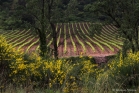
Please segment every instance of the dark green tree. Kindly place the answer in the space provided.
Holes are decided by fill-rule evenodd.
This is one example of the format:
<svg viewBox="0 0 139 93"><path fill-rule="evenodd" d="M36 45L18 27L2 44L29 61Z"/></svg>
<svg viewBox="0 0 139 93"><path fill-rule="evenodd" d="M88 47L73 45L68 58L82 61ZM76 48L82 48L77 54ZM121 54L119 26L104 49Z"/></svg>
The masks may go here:
<svg viewBox="0 0 139 93"><path fill-rule="evenodd" d="M46 31L48 27L47 14L46 15L47 11L47 6L46 8L47 3L46 0L18 0L17 3L17 7L15 9L17 15L19 15L20 19L21 19L23 24L27 26L29 28L30 28L38 33L39 38L40 42L40 54L43 58L44 57L47 55L47 48L46 35Z"/></svg>
<svg viewBox="0 0 139 93"><path fill-rule="evenodd" d="M103 21L104 22L112 23L118 28L119 36L125 39L124 42L125 42L124 45L123 50L127 51L130 47L134 53L135 52L139 51L139 32L138 28L139 22L139 0L108 0L96 0L96 2L87 5L86 8L87 9L92 13L97 15L99 20Z"/></svg>
<svg viewBox="0 0 139 93"><path fill-rule="evenodd" d="M42 1L38 0L18 0L19 7L17 8L18 14L22 15L21 16L21 20L23 20L27 26L28 26L37 31L40 39L40 54L41 56L45 56L47 55L49 51L47 50L51 49L47 47L46 42L47 44L46 39L46 30L50 32L51 34L52 32L51 36L53 39L53 52L55 59L58 59L58 52L57 39L57 35L59 31L56 31L56 23L61 22L63 22L63 11L61 5L62 7L62 0L40 0ZM26 3L21 3L24 1ZM60 29L59 27L58 30Z"/></svg>
<svg viewBox="0 0 139 93"><path fill-rule="evenodd" d="M78 11L79 13L78 8L78 1L76 0L70 0L68 4L67 3L67 8L65 12L66 16L69 22L70 21L74 21L78 19L77 17Z"/></svg>
<svg viewBox="0 0 139 93"><path fill-rule="evenodd" d="M1 0L0 3L0 28L9 30L13 29L18 28L21 22L21 20L18 20L20 19L14 17L14 13L13 9L15 4L15 0L11 1L13 0Z"/></svg>

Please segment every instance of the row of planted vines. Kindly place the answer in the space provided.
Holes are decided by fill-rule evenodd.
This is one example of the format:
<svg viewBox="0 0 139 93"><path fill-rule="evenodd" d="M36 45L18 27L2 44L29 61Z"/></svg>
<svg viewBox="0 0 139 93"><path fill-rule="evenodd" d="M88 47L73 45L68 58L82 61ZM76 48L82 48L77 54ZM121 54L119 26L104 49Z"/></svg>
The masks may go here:
<svg viewBox="0 0 139 93"><path fill-rule="evenodd" d="M115 38L118 33L116 33L117 28L115 26L111 25L107 25L103 27L102 32L100 35L94 35L94 37L92 37L89 33L89 28L91 24L87 22L82 22L78 23L63 23L63 26L62 23L58 23L56 24L56 28L57 30L60 26L60 29L58 33L57 40L58 49L59 57L80 56L81 54L86 56L109 55L114 54L120 49L123 44L122 43L122 39L117 38L117 39ZM33 31L29 30L17 31L19 30L15 31L11 31L1 32L1 34L5 35L7 39L8 43L10 43L15 47L18 49L21 49L27 53L30 52L39 50L39 40L38 36L31 32ZM49 31L46 31L47 39L46 37L47 43L47 47L53 48L52 44L53 42L53 40Z"/></svg>

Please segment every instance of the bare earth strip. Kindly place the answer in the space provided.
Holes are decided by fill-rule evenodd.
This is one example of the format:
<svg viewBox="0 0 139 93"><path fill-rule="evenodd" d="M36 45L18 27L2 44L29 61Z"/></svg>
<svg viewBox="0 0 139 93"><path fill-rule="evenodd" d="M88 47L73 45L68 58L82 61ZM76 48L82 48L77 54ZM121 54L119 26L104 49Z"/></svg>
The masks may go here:
<svg viewBox="0 0 139 93"><path fill-rule="evenodd" d="M93 56L93 57L105 57L105 56L113 55L117 53L119 50L116 46L110 44L111 47L114 48L114 51L111 51L110 48L108 46L103 45L104 43L103 44L99 42L101 46L104 48L104 51L102 51L102 49L98 45L97 46L95 42L98 42L98 40L101 40L102 41L105 42L105 41L101 40L101 38L95 37L94 39L93 37L88 36L89 38L87 38L85 35L88 35L88 33L87 30L89 30L89 28L88 27L90 24L89 23L85 23L85 22L84 23L73 23L73 27L72 27L72 24L65 23L61 28L61 36L60 36L59 45L58 45L58 54L59 54L59 56L61 58L61 57L76 57L76 56L80 56L82 52L84 56ZM120 42L121 40L116 40L116 39L114 39L114 37L110 37L112 35L112 33L115 33L116 30L118 29L115 27L110 25L103 27L105 28L105 30L101 30L106 32L103 33L104 35L105 33L109 33L109 34L106 34L105 38L107 36L109 36L109 38L107 38L108 39L112 38L112 40L117 41L117 42ZM26 51L27 48L28 48L29 45L31 45L33 42L35 42L36 40L38 40L38 37L36 37L33 39L33 37L29 38L25 41L22 44L23 44L29 41L30 41L29 43L28 43L22 47L23 50ZM66 43L68 44L66 45L66 53L64 53L64 48L65 46L64 46L64 25L65 25L66 28L65 29L66 29ZM34 44L30 47L29 52L33 52L33 51L36 51L36 49L39 44L39 42L36 43ZM25 37L23 37L22 38L18 40L18 42L21 42L23 39L27 38L26 36L29 36L31 33L28 32L27 34L25 34ZM71 33L71 35L76 47L76 51L75 52L74 45L73 45L72 41L69 35L70 35L69 32ZM79 40L83 43L86 49L86 52L83 51L83 47L81 43L79 43ZM89 46L89 44L87 42L89 42L95 48L95 51L92 50L91 46ZM18 37L12 40L11 41L13 42L18 39ZM20 35L25 32L20 32L16 34L18 34ZM53 48L53 46L52 45L53 43L50 45L51 48ZM18 46L15 47L20 47L21 44L18 45ZM98 59L96 58L96 60L100 60L99 58ZM51 39L51 37L49 37L48 39ZM32 41L30 41L31 39L32 38L33 40ZM77 32L78 29L80 32ZM81 30L83 30L84 31L84 33ZM106 39L102 37L102 39ZM105 59L101 59L101 60L105 60ZM77 39L77 37L80 39ZM90 38L93 40L90 40ZM57 26L59 26L58 24ZM81 35L83 35L82 37ZM13 38L11 37L11 39ZM10 38L8 40L10 40ZM13 33L14 36L14 33ZM94 42L91 42L94 41ZM85 37L83 38L83 37ZM95 39L95 38L97 38ZM16 32L15 32L16 33ZM20 38L20 37L19 37ZM119 45L120 46L120 45Z"/></svg>
<svg viewBox="0 0 139 93"><path fill-rule="evenodd" d="M70 38L70 36L69 36L70 34L69 34L71 30L70 29L68 26L67 31L66 31L68 36L67 36L67 44L68 46L67 46L67 57L72 55L75 56L75 51L74 51L74 47ZM71 36L72 36L72 35Z"/></svg>

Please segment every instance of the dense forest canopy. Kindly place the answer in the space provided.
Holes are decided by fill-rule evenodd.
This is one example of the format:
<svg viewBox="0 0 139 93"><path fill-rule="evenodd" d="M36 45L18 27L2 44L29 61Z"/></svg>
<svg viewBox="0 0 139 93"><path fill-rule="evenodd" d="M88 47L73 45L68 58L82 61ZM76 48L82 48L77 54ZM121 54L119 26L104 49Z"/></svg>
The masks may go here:
<svg viewBox="0 0 139 93"><path fill-rule="evenodd" d="M31 15L27 14L20 13L21 6L24 7L26 7L28 4L28 0L2 0L0 2L0 7L1 11L0 16L0 22L2 27L6 29L13 29L21 27L19 25L19 24L23 24L22 25L24 29L23 23L25 23L22 21L27 21L31 23L33 23L33 17ZM61 0L58 2L62 3L58 5L59 9L63 10L62 11L60 16L61 18L60 22L61 20L61 22L65 21L63 22L76 21L88 21L92 19L93 17L87 12L89 11L85 11L84 8L85 5L92 3L92 0ZM32 0L29 0L30 1Z"/></svg>

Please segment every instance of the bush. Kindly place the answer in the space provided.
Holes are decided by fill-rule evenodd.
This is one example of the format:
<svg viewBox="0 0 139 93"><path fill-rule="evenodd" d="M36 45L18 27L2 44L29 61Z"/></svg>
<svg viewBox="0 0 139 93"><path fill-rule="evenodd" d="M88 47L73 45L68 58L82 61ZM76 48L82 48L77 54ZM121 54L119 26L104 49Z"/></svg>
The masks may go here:
<svg viewBox="0 0 139 93"><path fill-rule="evenodd" d="M20 51L15 51L14 47L13 49L11 45L9 45L4 37L5 36L0 35L0 71L7 70L6 73L9 69L10 71L9 63L10 65L12 61L16 61L20 59L22 59L22 52Z"/></svg>
<svg viewBox="0 0 139 93"><path fill-rule="evenodd" d="M7 85L10 84L14 87L18 86L27 87L31 85L32 89L39 88L52 89L56 90L55 89L65 92L71 92L87 90L87 85L88 87L90 80L92 83L96 79L98 71L97 65L92 62L93 61L92 58L85 58L87 57L77 58L80 60L61 59L57 60L49 59L42 59L38 54L34 53L33 53L29 55L25 55L23 52L15 50L12 46L7 43L5 38L2 36L0 36L0 51L1 65L3 68L0 73L3 73L6 77L0 76L3 78L1 82L0 80L1 85L0 88L3 89L5 88L6 90L6 86L5 84L7 81Z"/></svg>
<svg viewBox="0 0 139 93"><path fill-rule="evenodd" d="M126 58L122 58L122 54L120 55L120 59L116 62L114 61L109 64L110 69L112 73L110 74L113 75L120 77L115 79L118 81L119 81L120 84L121 82L121 86L124 88L129 88L134 87L139 85L139 78L138 80L139 74L139 52L135 53L129 53L127 57Z"/></svg>
<svg viewBox="0 0 139 93"><path fill-rule="evenodd" d="M110 60L110 61L106 67L105 71L98 75L95 86L94 87L94 91L97 93L115 93L116 91L116 89L118 89L122 91L122 93L125 91L127 92L125 93L129 93L128 89L132 90L132 93L134 93L138 87L139 85L139 77L138 79L139 75L139 52L135 53L129 52L131 53L128 53L127 57L123 58L122 53L117 57L112 60Z"/></svg>
<svg viewBox="0 0 139 93"><path fill-rule="evenodd" d="M84 82L85 83L89 82L89 78L92 77L92 78L96 78L97 69L97 65L96 64L92 64L90 60L81 60L83 61L73 63L73 62L68 60L62 59L56 60L44 60L35 53L32 54L32 55L27 58L26 57L26 61L21 61L19 62L13 61L10 66L12 71L12 72L10 75L13 80L13 82L15 82L18 84L24 84L24 82L27 82L35 87L42 87L56 89L61 89L61 91L67 92L71 92L78 91L78 88L84 86Z"/></svg>
<svg viewBox="0 0 139 93"><path fill-rule="evenodd" d="M23 60L22 55L23 55L21 51L15 51L14 47L13 49L11 45L9 45L4 37L5 36L0 35L0 79L1 77L0 82L0 89L5 88L7 84L11 81L11 78L9 78L9 75L11 72L10 64L15 61L18 62L18 61Z"/></svg>

